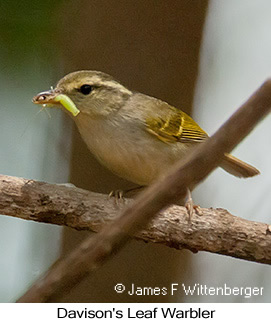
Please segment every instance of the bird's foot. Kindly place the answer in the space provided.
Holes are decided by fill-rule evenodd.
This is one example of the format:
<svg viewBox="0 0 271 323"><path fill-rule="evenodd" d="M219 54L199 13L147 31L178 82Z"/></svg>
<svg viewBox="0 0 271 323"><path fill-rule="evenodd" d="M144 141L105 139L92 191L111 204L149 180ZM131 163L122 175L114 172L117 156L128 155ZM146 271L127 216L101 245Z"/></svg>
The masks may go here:
<svg viewBox="0 0 271 323"><path fill-rule="evenodd" d="M109 194L109 198L113 197L120 200L121 199L123 199L124 193L124 191L122 190L112 190Z"/></svg>
<svg viewBox="0 0 271 323"><path fill-rule="evenodd" d="M112 190L109 194L109 198L114 198L116 204L118 205L125 202L125 200L124 196L131 193L134 193L139 190L143 188L143 186L139 186L137 187L132 188L125 190Z"/></svg>
<svg viewBox="0 0 271 323"><path fill-rule="evenodd" d="M124 191L122 190L113 190L109 193L108 197L111 198L109 199L114 198L114 201L116 205L119 205L124 203L125 202L124 197Z"/></svg>
<svg viewBox="0 0 271 323"><path fill-rule="evenodd" d="M188 220L190 224L191 222L192 216L193 214L194 209L198 215L201 215L200 207L199 205L195 205L192 198L191 192L188 188L187 190L187 194L185 198L185 208L187 209L188 215Z"/></svg>

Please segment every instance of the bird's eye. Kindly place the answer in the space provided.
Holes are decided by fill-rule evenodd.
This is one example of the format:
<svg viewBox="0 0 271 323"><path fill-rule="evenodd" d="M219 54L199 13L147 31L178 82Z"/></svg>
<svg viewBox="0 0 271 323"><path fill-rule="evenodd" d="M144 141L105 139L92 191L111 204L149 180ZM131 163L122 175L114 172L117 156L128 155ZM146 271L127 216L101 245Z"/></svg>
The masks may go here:
<svg viewBox="0 0 271 323"><path fill-rule="evenodd" d="M85 84L80 87L80 92L85 95L88 95L93 89L93 87L92 86L88 84Z"/></svg>

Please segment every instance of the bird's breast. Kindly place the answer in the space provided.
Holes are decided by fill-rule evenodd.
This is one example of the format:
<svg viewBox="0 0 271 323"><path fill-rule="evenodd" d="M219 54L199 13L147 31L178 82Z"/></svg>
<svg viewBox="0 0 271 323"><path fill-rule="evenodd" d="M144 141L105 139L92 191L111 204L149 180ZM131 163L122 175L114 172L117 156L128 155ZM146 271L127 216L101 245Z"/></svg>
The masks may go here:
<svg viewBox="0 0 271 323"><path fill-rule="evenodd" d="M79 114L76 121L80 134L86 143L89 149L100 162L106 167L119 176L139 185L148 185L160 176L166 173L169 167L184 156L187 149L186 145L180 143L171 145L161 142L146 132L141 128L133 125L132 127L127 124L108 122L104 120L88 120L88 118L79 118Z"/></svg>

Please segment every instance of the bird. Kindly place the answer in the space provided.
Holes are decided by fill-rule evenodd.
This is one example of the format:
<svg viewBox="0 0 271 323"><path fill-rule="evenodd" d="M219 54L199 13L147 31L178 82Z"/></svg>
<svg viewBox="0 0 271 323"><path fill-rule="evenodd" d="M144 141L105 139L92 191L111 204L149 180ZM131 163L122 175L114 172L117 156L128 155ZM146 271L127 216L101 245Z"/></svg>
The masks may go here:
<svg viewBox="0 0 271 323"><path fill-rule="evenodd" d="M129 89L109 75L99 71L83 70L70 73L60 79L55 88L37 94L32 101L36 104L59 107L69 114L74 121L80 133L88 148L101 164L120 177L141 186L148 186L156 180L166 175L169 168L184 158L197 146L208 139L208 134L186 113L164 101ZM259 174L259 170L226 152L220 165L225 170L235 176L245 178Z"/></svg>

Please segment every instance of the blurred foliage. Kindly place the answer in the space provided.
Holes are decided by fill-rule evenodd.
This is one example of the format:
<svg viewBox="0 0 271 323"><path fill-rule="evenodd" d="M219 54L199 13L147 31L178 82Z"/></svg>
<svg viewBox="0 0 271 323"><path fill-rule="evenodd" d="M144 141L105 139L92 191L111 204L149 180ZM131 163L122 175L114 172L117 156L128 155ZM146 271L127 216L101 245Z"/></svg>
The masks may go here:
<svg viewBox="0 0 271 323"><path fill-rule="evenodd" d="M55 31L58 23L58 17L63 0L44 0L40 1L26 0L22 1L14 0L7 0L9 1L0 0L0 52L2 63L4 59L5 65L8 64L16 65L16 67L23 65L34 57L38 57L47 61L52 59L57 52L57 37L55 37Z"/></svg>

